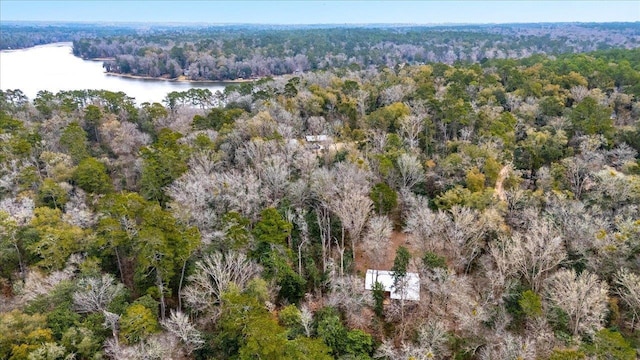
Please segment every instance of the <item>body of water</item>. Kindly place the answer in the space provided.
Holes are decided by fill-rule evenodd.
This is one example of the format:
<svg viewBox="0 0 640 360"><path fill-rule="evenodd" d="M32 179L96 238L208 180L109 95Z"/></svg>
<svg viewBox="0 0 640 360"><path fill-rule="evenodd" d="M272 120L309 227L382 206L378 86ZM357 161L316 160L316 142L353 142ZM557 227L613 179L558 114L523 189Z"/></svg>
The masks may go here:
<svg viewBox="0 0 640 360"><path fill-rule="evenodd" d="M220 82L195 83L148 79L134 79L106 74L103 69L101 61L82 60L72 54L72 43L56 43L24 49L0 51L0 89L5 90L12 89L19 89L33 101L39 90L47 90L55 93L62 90L75 90L94 89L114 91L121 91L134 98L138 104L145 102L161 102L168 93L174 91L185 91L191 88L206 88L214 93L218 90L222 91L228 83Z"/></svg>

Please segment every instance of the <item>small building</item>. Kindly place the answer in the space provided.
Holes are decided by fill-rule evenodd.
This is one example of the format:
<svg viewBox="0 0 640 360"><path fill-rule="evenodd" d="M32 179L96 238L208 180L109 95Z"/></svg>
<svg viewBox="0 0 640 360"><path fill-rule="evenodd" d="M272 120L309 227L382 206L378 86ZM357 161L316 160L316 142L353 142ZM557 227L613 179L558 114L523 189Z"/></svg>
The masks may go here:
<svg viewBox="0 0 640 360"><path fill-rule="evenodd" d="M405 277L401 281L404 285L397 288L394 285L393 271L367 269L365 280L365 290L372 290L376 281L382 284L385 292L390 292L390 299L400 299L416 301L420 301L420 281L418 273L407 273Z"/></svg>
<svg viewBox="0 0 640 360"><path fill-rule="evenodd" d="M313 150L317 152L321 152L325 150L330 138L326 135L306 135L305 137L306 145L307 143L306 148L310 150Z"/></svg>
<svg viewBox="0 0 640 360"><path fill-rule="evenodd" d="M308 143L322 142L325 142L329 140L329 137L326 135L307 135L306 134L305 139Z"/></svg>

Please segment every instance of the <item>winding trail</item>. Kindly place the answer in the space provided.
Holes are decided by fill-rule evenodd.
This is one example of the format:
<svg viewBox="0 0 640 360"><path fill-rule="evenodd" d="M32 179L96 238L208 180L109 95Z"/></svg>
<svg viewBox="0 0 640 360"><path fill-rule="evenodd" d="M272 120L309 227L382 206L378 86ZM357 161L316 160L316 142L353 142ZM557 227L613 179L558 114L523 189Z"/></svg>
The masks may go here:
<svg viewBox="0 0 640 360"><path fill-rule="evenodd" d="M506 201L506 195L504 191L503 183L511 169L511 164L508 164L503 167L502 168L499 173L495 185L495 194L499 199L501 201Z"/></svg>

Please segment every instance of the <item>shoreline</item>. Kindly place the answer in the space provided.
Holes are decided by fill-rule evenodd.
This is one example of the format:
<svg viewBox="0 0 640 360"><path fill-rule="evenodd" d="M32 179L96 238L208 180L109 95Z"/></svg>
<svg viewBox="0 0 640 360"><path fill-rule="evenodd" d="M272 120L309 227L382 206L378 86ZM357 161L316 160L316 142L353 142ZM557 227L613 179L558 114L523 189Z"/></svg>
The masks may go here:
<svg viewBox="0 0 640 360"><path fill-rule="evenodd" d="M124 78L143 80L165 81L172 82L192 83L196 84L227 83L244 83L255 82L261 79L244 79L222 80L191 80L187 79L182 76L175 78L154 77L150 76L136 75L119 73L109 72L104 71L104 74L111 76L116 76Z"/></svg>

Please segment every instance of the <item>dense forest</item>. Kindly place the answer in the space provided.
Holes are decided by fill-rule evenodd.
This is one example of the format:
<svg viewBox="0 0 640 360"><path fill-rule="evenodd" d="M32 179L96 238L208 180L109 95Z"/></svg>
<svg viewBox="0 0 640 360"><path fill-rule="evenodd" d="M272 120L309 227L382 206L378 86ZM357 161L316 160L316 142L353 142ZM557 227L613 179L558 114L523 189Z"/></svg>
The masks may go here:
<svg viewBox="0 0 640 360"><path fill-rule="evenodd" d="M272 28L250 27L245 28L223 27L153 31L145 35L113 36L74 40L74 54L84 58L114 58L104 63L105 71L141 76L176 78L180 77L192 80L220 80L256 78L349 66L356 69L378 66L393 67L400 64L420 64L438 62L451 64L457 61L478 62L496 58L521 58L536 54L555 54L581 52L623 47L632 48L640 46L640 26L636 23L618 24L544 24L418 27L414 26L345 28L339 27L288 27Z"/></svg>
<svg viewBox="0 0 640 360"><path fill-rule="evenodd" d="M144 34L145 27L141 27L132 25L128 26L116 26L105 24L82 23L34 22L20 22L2 21L2 26L0 29L0 50L14 49L18 49L58 42L70 42L76 40L101 37L102 36L120 36L138 34ZM164 29L164 27L160 27L154 31L158 31Z"/></svg>
<svg viewBox="0 0 640 360"><path fill-rule="evenodd" d="M583 50L578 32L574 42L559 37L536 45L536 28L521 27L532 35L500 33L496 39L516 35L522 44L509 49L483 38L476 54L454 51L462 42L478 43L475 32L434 31L424 38L419 30L389 31L354 29L355 43L338 45L340 49L353 48L354 54L332 53L342 35L332 30L275 33L272 38L246 36L214 41L175 42L165 39L77 40L74 49L84 56L116 56L115 64L162 57L202 76L203 54L217 51L217 59L233 56L232 64L272 57L312 42L319 46L289 70L323 69L230 86L222 93L194 90L170 93L162 103L137 103L125 94L98 90L42 92L28 100L20 90L0 91L0 359L565 359L637 359L640 340L640 49L620 49L553 56L529 55L557 45L567 52ZM366 269L390 270L393 291L405 294L409 273L419 277L419 300L392 298L380 282L365 290ZM446 60L434 47L434 57L395 44L381 45L388 36L449 43L454 57ZM370 42L370 58L360 58L356 42ZM620 45L637 47L637 34L623 36ZM593 25L579 25L595 33L612 31ZM245 43L246 53L226 53L227 46L237 49ZM210 76L263 76L252 69L249 73ZM344 67L333 68L340 57Z"/></svg>

